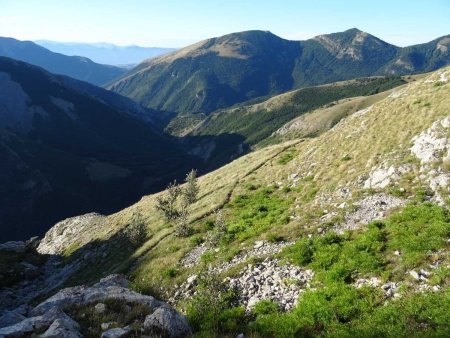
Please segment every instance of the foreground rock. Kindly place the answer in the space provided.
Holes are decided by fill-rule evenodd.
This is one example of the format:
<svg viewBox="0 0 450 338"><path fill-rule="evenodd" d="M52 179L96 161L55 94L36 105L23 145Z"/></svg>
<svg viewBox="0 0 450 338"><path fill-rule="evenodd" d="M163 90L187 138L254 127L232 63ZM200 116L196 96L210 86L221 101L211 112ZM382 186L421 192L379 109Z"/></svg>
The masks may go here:
<svg viewBox="0 0 450 338"><path fill-rule="evenodd" d="M156 334L171 337L187 337L191 332L186 318L167 304L151 296L143 295L128 289L128 282L123 275L112 275L103 279L98 283L90 287L86 286L79 286L63 289L31 310L31 317L23 319L19 316L9 316L4 318L6 323L22 320L6 327L0 328L0 337L25 337L44 332L41 337L56 337L75 338L82 337L79 324L64 312L72 308L92 304L94 308L97 303L113 300L130 304L139 304L148 308L152 313L147 316L141 325L144 334ZM122 329L110 329L101 336L108 337L120 337L129 333L130 328L126 327Z"/></svg>
<svg viewBox="0 0 450 338"><path fill-rule="evenodd" d="M160 336L180 337L184 337L190 333L189 325L186 318L182 315L171 308L167 307L160 307L153 312L153 314L147 316L144 323L144 332L150 333L152 335Z"/></svg>

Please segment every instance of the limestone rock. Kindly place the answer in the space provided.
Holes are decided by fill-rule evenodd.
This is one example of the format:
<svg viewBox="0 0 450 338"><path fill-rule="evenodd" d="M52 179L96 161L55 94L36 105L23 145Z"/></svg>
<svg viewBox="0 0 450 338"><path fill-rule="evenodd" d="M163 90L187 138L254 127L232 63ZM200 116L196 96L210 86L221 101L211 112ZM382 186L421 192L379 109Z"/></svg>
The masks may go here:
<svg viewBox="0 0 450 338"><path fill-rule="evenodd" d="M94 309L97 314L101 314L105 313L105 312L107 309L105 304L103 303L99 303L95 305Z"/></svg>
<svg viewBox="0 0 450 338"><path fill-rule="evenodd" d="M182 315L176 311L168 307L160 307L151 314L146 317L144 324L144 329L145 331L154 335L160 335L172 337L185 337L191 334L191 331L186 318Z"/></svg>
<svg viewBox="0 0 450 338"><path fill-rule="evenodd" d="M90 241L93 238L90 236L92 229L99 230L104 222L104 216L96 213L91 213L83 215L69 218L59 222L49 230L39 244L37 251L42 254L62 254L67 248L76 243L82 243L81 245Z"/></svg>
<svg viewBox="0 0 450 338"><path fill-rule="evenodd" d="M59 318L55 320L45 332L45 333L38 337L45 338L83 338L79 331L79 324L73 320L69 317L65 318Z"/></svg>

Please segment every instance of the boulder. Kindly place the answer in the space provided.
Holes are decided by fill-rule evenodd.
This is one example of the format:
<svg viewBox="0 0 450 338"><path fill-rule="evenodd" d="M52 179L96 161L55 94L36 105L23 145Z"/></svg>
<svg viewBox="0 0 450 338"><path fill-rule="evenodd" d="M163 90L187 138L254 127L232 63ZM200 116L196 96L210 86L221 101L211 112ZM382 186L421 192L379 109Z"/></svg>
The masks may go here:
<svg viewBox="0 0 450 338"><path fill-rule="evenodd" d="M45 338L81 338L83 337L79 331L79 324L70 318L71 317L66 316L65 318L59 318L55 320L45 332L45 333L38 337Z"/></svg>
<svg viewBox="0 0 450 338"><path fill-rule="evenodd" d="M64 319L69 321L73 321L72 319L59 309L55 307L51 307L48 311L41 315L29 318L26 318L20 322L10 326L5 327L0 329L0 337L22 337L30 335L36 331L40 331L47 328L57 319Z"/></svg>
<svg viewBox="0 0 450 338"><path fill-rule="evenodd" d="M107 308L105 304L103 303L99 303L95 305L94 309L97 314L102 314L106 312Z"/></svg>
<svg viewBox="0 0 450 338"><path fill-rule="evenodd" d="M184 316L173 309L169 307L160 307L145 318L144 327L144 331L152 335L159 335L173 337L185 337L190 335L191 331L187 320Z"/></svg>

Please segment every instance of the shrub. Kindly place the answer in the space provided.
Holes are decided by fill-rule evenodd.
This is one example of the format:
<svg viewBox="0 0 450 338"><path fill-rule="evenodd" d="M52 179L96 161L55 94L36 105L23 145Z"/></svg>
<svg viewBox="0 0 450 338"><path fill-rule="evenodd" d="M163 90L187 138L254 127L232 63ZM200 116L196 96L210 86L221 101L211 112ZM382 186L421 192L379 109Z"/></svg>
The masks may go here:
<svg viewBox="0 0 450 338"><path fill-rule="evenodd" d="M252 311L254 315L259 316L273 314L275 314L279 312L279 308L278 304L270 300L262 300L256 304Z"/></svg>
<svg viewBox="0 0 450 338"><path fill-rule="evenodd" d="M196 294L187 305L186 310L186 315L189 322L194 331L202 332L210 336L222 336L228 333L237 334L245 325L245 310L241 307L235 307L236 301L236 294L232 291L228 290L222 281L216 276L207 275L199 277L199 282Z"/></svg>
<svg viewBox="0 0 450 338"><path fill-rule="evenodd" d="M126 238L133 246L137 247L141 245L146 241L147 237L147 228L143 220L142 213L138 212L134 214L130 223L124 230L124 234Z"/></svg>

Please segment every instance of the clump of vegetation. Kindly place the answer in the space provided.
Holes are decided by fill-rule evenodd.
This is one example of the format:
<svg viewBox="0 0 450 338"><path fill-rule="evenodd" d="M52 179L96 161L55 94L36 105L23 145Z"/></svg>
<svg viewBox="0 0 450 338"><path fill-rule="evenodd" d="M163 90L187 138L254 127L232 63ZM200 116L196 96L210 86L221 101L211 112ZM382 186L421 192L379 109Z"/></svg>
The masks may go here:
<svg viewBox="0 0 450 338"><path fill-rule="evenodd" d="M191 326L199 337L218 337L230 334L235 335L244 331L246 324L245 312L244 308L237 306L237 294L231 290L227 289L226 285L216 276L208 275L204 275L199 278L199 283L196 295L190 300L186 307L186 315Z"/></svg>
<svg viewBox="0 0 450 338"><path fill-rule="evenodd" d="M85 337L100 337L103 331L101 327L101 323L111 323L109 328L112 328L130 326L133 330L131 336L140 337L141 333L141 327L147 315L151 313L151 309L149 307L142 304L132 303L127 303L120 300L106 300L103 302L106 306L106 311L99 313L94 310L96 303L93 303L81 306L73 306L67 309L67 313L79 323L82 335Z"/></svg>
<svg viewBox="0 0 450 338"><path fill-rule="evenodd" d="M230 203L225 207L230 210L227 230L227 234L225 240L229 242L238 239L242 240L259 235L270 227L274 227L278 225L282 225L289 222L289 217L288 210L293 201L289 198L279 196L279 192L276 192L274 187L266 187L250 194L237 195Z"/></svg>
<svg viewBox="0 0 450 338"><path fill-rule="evenodd" d="M189 224L190 205L197 201L199 190L197 183L197 172L193 169L186 175L185 182L185 187L183 188L178 185L176 181L168 185L165 195L157 197L157 201L156 208L163 214L164 218L176 228L176 235L180 237L185 237L190 235L192 230Z"/></svg>
<svg viewBox="0 0 450 338"><path fill-rule="evenodd" d="M298 153L294 150L291 150L286 152L279 158L277 163L281 165L284 165L288 163L294 159L297 154Z"/></svg>

